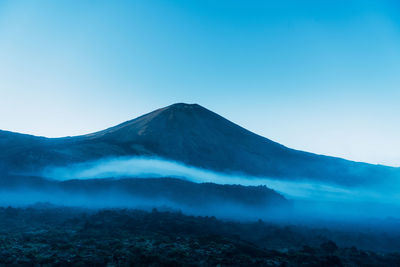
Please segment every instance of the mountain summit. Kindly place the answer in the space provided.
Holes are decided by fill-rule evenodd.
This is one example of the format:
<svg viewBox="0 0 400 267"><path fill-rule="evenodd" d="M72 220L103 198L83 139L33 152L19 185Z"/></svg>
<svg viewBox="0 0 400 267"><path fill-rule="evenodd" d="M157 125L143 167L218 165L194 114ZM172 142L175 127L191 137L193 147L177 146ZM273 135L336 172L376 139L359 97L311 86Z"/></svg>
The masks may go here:
<svg viewBox="0 0 400 267"><path fill-rule="evenodd" d="M140 154L155 155L183 162L195 166L220 170L232 170L233 165L243 165L247 158L257 156L260 143L269 153L276 155L287 149L279 144L250 132L207 109L197 104L187 104L179 103L155 111L135 119L97 133L89 134L86 138L107 143L113 143L124 148L127 154ZM233 170L240 171L239 167ZM267 158L264 158L264 165Z"/></svg>
<svg viewBox="0 0 400 267"><path fill-rule="evenodd" d="M332 157L318 155L291 149L249 131L235 124L213 112L197 104L190 104L178 103L160 109L102 131L82 136L61 138L45 138L0 131L0 159L4 167L13 170L34 170L49 165L61 165L119 156L155 156L182 162L189 165L223 172L291 179L305 178L315 180L331 181L343 184L351 184L388 177L399 173L398 169L389 167L354 162Z"/></svg>

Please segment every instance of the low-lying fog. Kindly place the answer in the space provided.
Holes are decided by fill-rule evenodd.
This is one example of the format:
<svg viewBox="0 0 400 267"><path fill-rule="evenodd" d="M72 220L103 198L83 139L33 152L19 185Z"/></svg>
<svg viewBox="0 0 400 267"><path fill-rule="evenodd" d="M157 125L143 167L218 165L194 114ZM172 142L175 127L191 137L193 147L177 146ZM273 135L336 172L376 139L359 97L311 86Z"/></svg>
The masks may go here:
<svg viewBox="0 0 400 267"><path fill-rule="evenodd" d="M349 187L332 183L325 183L303 179L298 179L294 181L276 179L264 177L254 177L241 174L234 174L221 173L189 166L176 162L158 158L132 157L107 159L64 167L49 167L45 169L43 176L57 180L105 178L110 177L116 178L131 177L143 178L148 177L176 177L198 183L210 182L219 184L264 185L280 193L293 202L301 216L310 218L322 216L330 216L342 217L349 220L370 217L377 217L398 216L400 195L398 189L397 180L390 184L375 184L367 183Z"/></svg>
<svg viewBox="0 0 400 267"><path fill-rule="evenodd" d="M383 184L374 184L368 183L355 186L344 186L333 183L325 183L300 178L294 181L284 180L279 180L275 178L247 176L242 174L216 172L208 170L185 165L177 162L158 158L135 157L125 158L127 157L107 159L87 163L77 164L65 167L47 167L41 176L59 180L82 179L135 177L139 178L160 177L174 177L183 179L198 183L237 184L249 186L265 185L273 189L291 199L306 199L317 200L374 202L392 204L397 203L400 199L400 192L397 190L395 181L387 186Z"/></svg>
<svg viewBox="0 0 400 267"><path fill-rule="evenodd" d="M86 180L90 181L105 178L111 178L119 180L126 178L158 178L173 177L197 183L236 184L247 186L253 186L264 185L280 193L291 201L291 209L276 207L273 211L249 205L241 206L240 202L225 201L226 196L221 193L219 199L206 199L202 205L187 205L185 199L179 198L177 202L171 202L172 198L166 199L145 198L129 195L128 191L121 192L121 186L112 188L103 185L100 191L88 195L86 190L66 191L64 189L52 192L53 189L45 191L40 185L34 189L27 187L15 188L11 191L7 189L0 189L0 205L28 205L37 202L48 202L59 205L104 208L114 207L151 209L153 207L166 207L180 210L189 214L216 216L237 219L272 219L305 222L322 221L337 221L358 222L376 218L398 217L400 199L397 180L390 184L371 184L371 182L349 187L332 183L324 183L305 179L287 180L281 180L265 177L255 177L238 174L221 173L189 166L176 162L158 158L132 157L123 157L96 161L68 166L56 166L48 167L37 176L45 177L50 180L67 181ZM76 184L72 184L71 188L75 188ZM80 183L78 186L87 186ZM192 204L197 203L194 199ZM178 192L174 191L172 196Z"/></svg>
<svg viewBox="0 0 400 267"><path fill-rule="evenodd" d="M276 210L271 215L271 209L267 208L252 207L239 204L228 201L216 200L213 206L206 203L196 206L190 205L180 202L172 201L165 198L156 198L158 197L148 198L138 197L122 193L111 189L108 194L93 194L87 195L79 193L74 193L62 191L51 192L47 191L39 191L22 188L17 190L7 191L0 190L0 206L6 207L10 206L17 207L24 207L34 205L40 203L48 203L52 205L70 207L75 207L87 209L106 209L110 208L137 209L151 211L154 207L161 211L179 211L189 215L202 216L214 216L224 219L232 219L242 221L254 221L260 219L278 222L282 221L282 214Z"/></svg>

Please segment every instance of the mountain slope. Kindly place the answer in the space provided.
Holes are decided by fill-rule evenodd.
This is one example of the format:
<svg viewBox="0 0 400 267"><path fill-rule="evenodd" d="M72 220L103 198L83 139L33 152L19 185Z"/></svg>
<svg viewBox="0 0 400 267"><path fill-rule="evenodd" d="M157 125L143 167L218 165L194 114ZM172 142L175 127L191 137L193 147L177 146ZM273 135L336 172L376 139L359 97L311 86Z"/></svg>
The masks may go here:
<svg viewBox="0 0 400 267"><path fill-rule="evenodd" d="M286 179L308 178L315 180L331 181L342 184L355 184L367 181L379 180L399 175L399 170L394 168L354 162L332 157L323 156L291 149L253 133L196 104L187 104L179 103L152 112L132 120L102 131L87 135L63 138L47 138L30 136L7 132L0 132L0 157L1 167L13 170L35 170L47 165L60 165L97 159L105 157L142 155L163 157L199 167L220 171L241 173L256 176L265 176Z"/></svg>

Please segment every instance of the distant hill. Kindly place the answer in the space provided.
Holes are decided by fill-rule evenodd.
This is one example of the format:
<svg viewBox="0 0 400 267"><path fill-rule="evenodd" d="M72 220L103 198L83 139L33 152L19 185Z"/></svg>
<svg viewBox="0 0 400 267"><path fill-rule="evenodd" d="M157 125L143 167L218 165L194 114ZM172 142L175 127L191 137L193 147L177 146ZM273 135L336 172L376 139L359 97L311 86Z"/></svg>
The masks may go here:
<svg viewBox="0 0 400 267"><path fill-rule="evenodd" d="M367 182L372 182L400 176L400 169L389 167L355 162L333 157L323 156L291 149L249 131L227 120L215 113L197 104L187 104L179 103L152 112L103 131L81 136L61 138L47 138L0 131L0 168L4 170L19 171L36 171L48 165L62 165L117 156L155 156L178 161L190 165L223 172L230 172L246 174L254 176L265 176L291 180L304 178L321 181L327 181L349 185Z"/></svg>
<svg viewBox="0 0 400 267"><path fill-rule="evenodd" d="M264 186L221 185L210 183L196 183L174 178L133 178L115 179L111 178L99 179L77 180L59 181L32 176L0 175L0 205L28 205L40 202L51 203L59 205L73 206L94 208L115 207L130 208L134 207L147 208L162 207L182 210L188 213L227 216L231 217L235 215L241 217L260 216L256 218L269 216L267 212L287 212L291 205L282 195Z"/></svg>

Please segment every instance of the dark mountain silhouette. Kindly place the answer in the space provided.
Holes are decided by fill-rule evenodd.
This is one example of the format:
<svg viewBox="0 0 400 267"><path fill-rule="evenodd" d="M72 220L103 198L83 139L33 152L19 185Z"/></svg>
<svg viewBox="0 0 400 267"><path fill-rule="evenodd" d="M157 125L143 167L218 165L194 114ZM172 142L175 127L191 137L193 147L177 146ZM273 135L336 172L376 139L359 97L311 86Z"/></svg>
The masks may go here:
<svg viewBox="0 0 400 267"><path fill-rule="evenodd" d="M104 207L110 206L119 207L133 207L137 205L147 207L166 207L185 210L189 212L200 213L208 212L212 214L227 215L237 212L236 216L251 216L250 211L256 214L268 212L276 212L282 209L286 210L291 207L290 203L281 195L273 190L263 186L222 185L211 183L196 183L180 179L167 177L163 178L128 178L118 179L110 178L60 181L33 176L9 175L0 175L0 194L12 194L14 199L16 195L28 204L33 204L37 202L46 202L58 204L75 206ZM1 202L5 200L0 198Z"/></svg>
<svg viewBox="0 0 400 267"><path fill-rule="evenodd" d="M379 181L399 175L399 169L390 167L356 162L294 150L251 132L233 123L197 104L187 104L179 103L152 112L103 131L81 136L61 138L49 138L26 135L3 131L0 132L0 168L13 171L34 171L48 165L62 165L93 160L107 157L144 155L161 157L178 161L190 165L225 172L241 173L256 176L265 176L283 179L293 179L306 178L314 180L329 181L349 185L358 183Z"/></svg>

